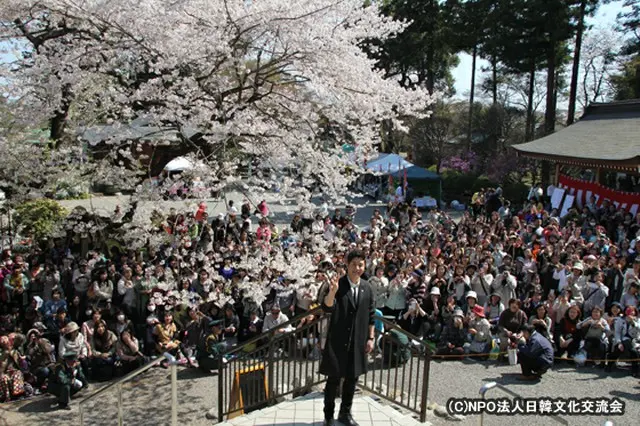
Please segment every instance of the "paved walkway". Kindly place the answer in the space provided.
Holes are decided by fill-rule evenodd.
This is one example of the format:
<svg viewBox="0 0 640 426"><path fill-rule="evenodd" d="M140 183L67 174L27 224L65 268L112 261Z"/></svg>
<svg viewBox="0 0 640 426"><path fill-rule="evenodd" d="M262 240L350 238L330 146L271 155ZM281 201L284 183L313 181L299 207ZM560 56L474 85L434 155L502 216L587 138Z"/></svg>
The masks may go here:
<svg viewBox="0 0 640 426"><path fill-rule="evenodd" d="M309 397L287 402L232 419L219 426L284 426L321 425L324 417L323 410L323 396L318 392ZM405 416L388 406L383 406L369 397L363 396L356 396L352 409L353 416L360 426L407 426L421 424L409 416ZM336 401L336 407L339 407L339 401Z"/></svg>

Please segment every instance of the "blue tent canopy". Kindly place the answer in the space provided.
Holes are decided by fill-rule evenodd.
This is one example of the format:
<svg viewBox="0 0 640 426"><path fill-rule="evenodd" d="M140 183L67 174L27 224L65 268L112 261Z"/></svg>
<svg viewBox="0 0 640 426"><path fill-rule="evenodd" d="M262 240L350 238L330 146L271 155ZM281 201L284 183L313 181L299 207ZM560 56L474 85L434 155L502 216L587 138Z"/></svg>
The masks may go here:
<svg viewBox="0 0 640 426"><path fill-rule="evenodd" d="M391 174L395 177L400 178L404 177L404 170L406 169L408 179L423 180L441 180L441 178L438 174L414 165L397 154L387 154L381 153L378 158L367 163L366 169L374 172L378 172L387 175Z"/></svg>

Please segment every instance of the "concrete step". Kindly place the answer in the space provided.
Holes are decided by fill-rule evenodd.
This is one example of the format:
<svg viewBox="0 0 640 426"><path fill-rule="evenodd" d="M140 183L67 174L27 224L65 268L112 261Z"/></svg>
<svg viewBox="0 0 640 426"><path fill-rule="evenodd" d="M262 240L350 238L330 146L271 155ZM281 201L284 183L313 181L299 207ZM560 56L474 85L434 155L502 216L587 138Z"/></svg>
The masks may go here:
<svg viewBox="0 0 640 426"><path fill-rule="evenodd" d="M323 395L319 391L294 400L285 402L232 419L220 424L224 426L264 426L321 425L324 417L323 410ZM403 413L388 405L384 405L370 397L357 395L354 399L352 411L355 420L362 426L408 426L429 425L429 423L421 423L411 416ZM338 399L335 407L339 407ZM341 425L337 421L335 425Z"/></svg>

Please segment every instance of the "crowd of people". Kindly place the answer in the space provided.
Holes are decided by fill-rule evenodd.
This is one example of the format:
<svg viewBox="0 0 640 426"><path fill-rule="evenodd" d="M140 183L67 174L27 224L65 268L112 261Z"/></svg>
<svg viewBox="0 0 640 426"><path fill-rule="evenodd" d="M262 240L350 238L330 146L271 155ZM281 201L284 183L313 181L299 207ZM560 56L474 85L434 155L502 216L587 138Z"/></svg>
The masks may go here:
<svg viewBox="0 0 640 426"><path fill-rule="evenodd" d="M376 309L417 338L434 342L439 357L504 357L510 348L520 347L524 376L531 377L544 373L555 357L597 364L609 370L616 367L616 359L631 360L631 373L637 376L640 345L640 321L638 317L638 290L640 286L640 214L634 216L606 202L572 209L562 218L546 198L536 193L518 210L503 200L499 189L475 194L472 206L457 222L441 210L422 212L408 204L390 204L385 211L376 210L364 228L353 223L354 209L297 214L286 228L273 224L265 201L255 208L246 200L239 209L230 202L226 212L209 219L204 203L196 212L171 212L157 221L157 233L166 237L164 244L140 250L89 251L85 254L73 253L61 239L46 247L35 247L27 254L2 253L0 276L0 401L8 401L45 391L57 396L61 408L68 408L69 397L93 381L108 380L137 368L150 358L170 351L183 365L215 370L227 349L270 330L285 334L294 328L283 324L317 306L333 275L344 276L346 254L360 249L366 257L365 275L376 294ZM311 266L303 273L292 274L285 264L305 258ZM262 260L263 268L247 268L247 258ZM320 349L312 348L306 356L320 357ZM278 257L285 261L270 265L268 260Z"/></svg>

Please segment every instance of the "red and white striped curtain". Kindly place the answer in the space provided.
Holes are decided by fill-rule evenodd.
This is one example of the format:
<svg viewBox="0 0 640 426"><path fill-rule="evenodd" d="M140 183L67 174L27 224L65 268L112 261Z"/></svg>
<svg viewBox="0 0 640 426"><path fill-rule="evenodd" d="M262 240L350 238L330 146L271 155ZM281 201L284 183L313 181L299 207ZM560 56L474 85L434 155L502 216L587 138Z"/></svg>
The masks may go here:
<svg viewBox="0 0 640 426"><path fill-rule="evenodd" d="M569 177L564 175L559 175L558 186L565 189L566 193L570 194L575 196L575 203L580 209L589 201L591 196L595 196L597 205L601 206L604 200L608 200L614 204L617 208L621 208L631 213L635 216L639 210L640 204L640 193L636 193L620 191L608 188L598 183L586 181Z"/></svg>

